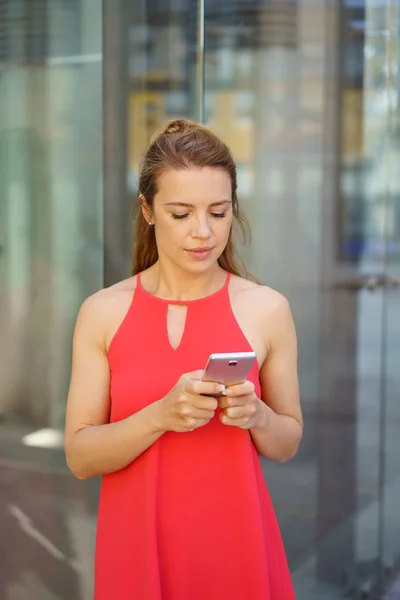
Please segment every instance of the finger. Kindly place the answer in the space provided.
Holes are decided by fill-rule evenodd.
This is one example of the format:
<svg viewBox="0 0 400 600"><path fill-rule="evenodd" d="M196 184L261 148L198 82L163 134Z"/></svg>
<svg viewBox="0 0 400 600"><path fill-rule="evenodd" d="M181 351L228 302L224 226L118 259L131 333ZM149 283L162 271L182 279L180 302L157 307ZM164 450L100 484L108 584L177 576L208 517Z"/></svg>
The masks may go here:
<svg viewBox="0 0 400 600"><path fill-rule="evenodd" d="M212 396L220 394L225 388L223 384L212 382L207 382L199 380L190 381L187 385L185 383L185 391L190 394L197 395L208 395Z"/></svg>
<svg viewBox="0 0 400 600"><path fill-rule="evenodd" d="M215 397L195 394L191 395L188 395L188 402L194 407L201 410L205 410L214 412L218 407L218 401Z"/></svg>
<svg viewBox="0 0 400 600"><path fill-rule="evenodd" d="M249 396L247 395L245 396L239 396L233 397L221 396L219 399L219 406L224 409L229 407L242 406L243 406L249 403Z"/></svg>
<svg viewBox="0 0 400 600"><path fill-rule="evenodd" d="M245 428L250 425L251 416L247 416L240 418L233 419L228 417L223 413L221 413L219 418L224 425Z"/></svg>
<svg viewBox="0 0 400 600"><path fill-rule="evenodd" d="M191 420L187 422L186 427L185 426L186 431L194 431L194 430L202 427L210 422L210 419L191 419Z"/></svg>
<svg viewBox="0 0 400 600"><path fill-rule="evenodd" d="M207 420L212 419L215 413L215 410L211 410L204 408L198 408L194 406L188 405L183 405L180 411L181 416L189 421L190 419L199 420Z"/></svg>
<svg viewBox="0 0 400 600"><path fill-rule="evenodd" d="M227 418L234 419L239 419L253 416L256 412L256 406L252 404L248 404L243 406L230 407L224 410L224 414Z"/></svg>
<svg viewBox="0 0 400 600"><path fill-rule="evenodd" d="M242 383L227 387L223 392L223 395L230 397L241 396L249 395L255 391L255 384L251 381L248 380Z"/></svg>
<svg viewBox="0 0 400 600"><path fill-rule="evenodd" d="M187 379L192 381L201 380L203 376L204 372L204 370L199 369L201 370L196 370L191 372L185 373L183 376L184 379Z"/></svg>

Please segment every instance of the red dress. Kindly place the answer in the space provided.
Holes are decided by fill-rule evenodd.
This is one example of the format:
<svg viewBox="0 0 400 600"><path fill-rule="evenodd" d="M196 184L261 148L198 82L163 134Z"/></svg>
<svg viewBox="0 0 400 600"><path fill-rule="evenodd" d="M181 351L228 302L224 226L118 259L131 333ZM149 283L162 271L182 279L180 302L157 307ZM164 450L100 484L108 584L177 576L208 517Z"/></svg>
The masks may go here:
<svg viewBox="0 0 400 600"><path fill-rule="evenodd" d="M125 469L103 476L98 518L95 571L95 600L291 600L295 598L278 524L264 480L257 452L248 430L223 425L217 415L208 425L188 433L168 432ZM152 296L141 287L139 277L131 306L109 349L109 362L111 374L111 423L123 419L165 395L183 373L204 368L210 353L252 350L232 312L228 290L229 274L225 286L213 295L189 302L171 302ZM168 304L184 304L188 307L184 335L176 351L169 344L166 321ZM260 395L258 369L255 365L249 377L256 384L256 392Z"/></svg>

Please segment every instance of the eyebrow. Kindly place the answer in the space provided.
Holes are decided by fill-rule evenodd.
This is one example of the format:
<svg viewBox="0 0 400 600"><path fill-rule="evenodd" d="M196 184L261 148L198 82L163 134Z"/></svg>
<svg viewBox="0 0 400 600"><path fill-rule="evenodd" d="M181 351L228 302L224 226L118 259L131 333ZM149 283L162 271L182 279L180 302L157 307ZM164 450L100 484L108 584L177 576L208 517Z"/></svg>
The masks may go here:
<svg viewBox="0 0 400 600"><path fill-rule="evenodd" d="M163 204L166 206L174 206L189 207L193 207L194 205L189 203L181 202L175 201L177 202L170 202ZM228 204L226 203L232 204L232 200L225 199L223 200L217 201L209 205L211 207L215 207L224 204Z"/></svg>

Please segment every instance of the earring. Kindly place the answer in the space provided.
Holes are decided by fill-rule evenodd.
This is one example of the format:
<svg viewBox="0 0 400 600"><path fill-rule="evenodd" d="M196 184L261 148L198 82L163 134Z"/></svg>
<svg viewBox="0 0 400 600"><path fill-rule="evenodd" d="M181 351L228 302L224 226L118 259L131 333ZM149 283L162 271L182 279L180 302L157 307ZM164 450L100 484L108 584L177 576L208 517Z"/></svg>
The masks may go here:
<svg viewBox="0 0 400 600"><path fill-rule="evenodd" d="M151 220L150 222L149 220L148 225L151 226L152 224Z"/></svg>

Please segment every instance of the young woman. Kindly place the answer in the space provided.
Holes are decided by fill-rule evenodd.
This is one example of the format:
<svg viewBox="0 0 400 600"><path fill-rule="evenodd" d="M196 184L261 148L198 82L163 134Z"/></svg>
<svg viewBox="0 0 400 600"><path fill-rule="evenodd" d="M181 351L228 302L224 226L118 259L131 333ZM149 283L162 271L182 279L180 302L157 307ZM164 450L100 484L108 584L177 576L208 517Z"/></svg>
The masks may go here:
<svg viewBox="0 0 400 600"><path fill-rule="evenodd" d="M69 468L80 479L103 475L98 521L95 575L95 600L293 600L294 594L279 529L257 455L282 463L295 455L302 436L302 418L298 387L296 334L288 302L280 293L247 280L235 259L233 229L240 219L236 189L236 168L229 149L209 129L185 120L175 120L156 135L146 153L140 175L138 212L132 277L93 295L84 302L77 320L73 348L73 365L67 411L65 445ZM200 380L210 353L255 350L258 359L245 383L223 389L222 399L215 399L221 386Z"/></svg>

